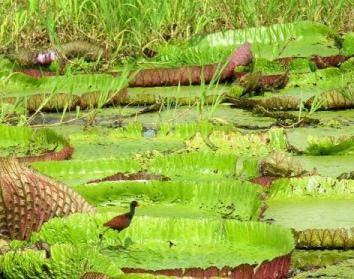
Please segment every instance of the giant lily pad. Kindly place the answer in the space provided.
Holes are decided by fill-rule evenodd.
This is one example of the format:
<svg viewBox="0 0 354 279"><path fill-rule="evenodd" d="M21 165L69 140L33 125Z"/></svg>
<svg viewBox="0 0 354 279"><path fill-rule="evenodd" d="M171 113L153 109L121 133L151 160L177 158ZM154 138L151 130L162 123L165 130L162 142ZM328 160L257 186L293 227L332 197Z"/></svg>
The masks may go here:
<svg viewBox="0 0 354 279"><path fill-rule="evenodd" d="M354 218L353 214L354 210L353 181L345 180L339 181L332 178L314 177L283 179L275 181L272 186L270 196L267 202L268 208L266 212L266 218L274 221L274 223L283 225L294 229L297 240L297 247L345 248L354 247Z"/></svg>
<svg viewBox="0 0 354 279"><path fill-rule="evenodd" d="M351 56L354 54L354 46L353 48L354 42L354 32L352 32L345 34L343 37L343 48L342 50L344 55Z"/></svg>
<svg viewBox="0 0 354 279"><path fill-rule="evenodd" d="M3 125L0 125L0 132L1 136L0 141L0 157L17 157L19 160L26 161L55 160L61 160L69 158L73 154L73 149L65 138L48 129L39 129L35 130L27 127L15 127Z"/></svg>
<svg viewBox="0 0 354 279"><path fill-rule="evenodd" d="M289 256L294 246L292 235L289 230L283 228L262 223L227 221L212 221L208 219L195 220L187 219L180 219L137 217L128 229L121 233L121 239L130 244L126 247L125 252L117 252L112 245L119 243L117 235L113 232L107 232L102 241L100 254L114 261L115 265L127 272L145 272L170 275L182 275L189 276L195 272L206 274L210 271L214 276L231 273L235 275L244 272L253 278L254 274L262 278L275 278L275 274L283 276L287 274L289 266ZM41 240L53 245L69 241L73 245L88 245L92 247L99 243L98 236L102 228L96 226L110 217L106 214L93 216L81 215L72 216L63 220L58 219L46 224L38 234L32 237L32 241Z"/></svg>
<svg viewBox="0 0 354 279"><path fill-rule="evenodd" d="M341 155L343 156L337 155L330 155L328 156L299 156L296 158L300 161L303 168L310 172L314 172L320 175L324 176L333 177L337 177L343 173L347 173L351 172L354 168L354 156L352 155L347 156Z"/></svg>
<svg viewBox="0 0 354 279"><path fill-rule="evenodd" d="M336 155L334 154L343 155L351 155L353 147L353 142L352 137L354 136L354 132L351 126L342 126L334 127L318 127L314 128L310 127L306 128L298 128L287 132L287 135L289 143L296 148L296 149L309 155ZM341 113L333 113L328 117L334 118L338 114L340 115ZM350 117L351 113L347 116Z"/></svg>
<svg viewBox="0 0 354 279"><path fill-rule="evenodd" d="M182 65L189 64L196 65L213 63L221 61L227 57L232 51L236 45L241 45L246 41L251 43L253 53L256 58L261 57L271 60L283 57L309 57L313 55L326 56L339 55L339 50L336 45L336 39L338 36L328 27L322 24L306 21L293 23L276 24L266 27L259 27L224 31L206 35L197 36L193 38L188 43L164 45L157 50L159 54L155 57L150 62L162 65L166 64L171 65Z"/></svg>
<svg viewBox="0 0 354 279"><path fill-rule="evenodd" d="M103 211L112 211L112 205L116 209L124 210L131 200L142 200L143 206L139 208L138 215L145 216L154 216L182 218L180 217L199 218L205 217L214 218L226 218L242 220L257 220L263 208L261 198L262 189L258 186L248 182L237 181L229 179L218 179L218 181L204 179L204 181L197 182L190 180L181 180L177 182L171 181L167 182L151 181L146 183L136 182L107 182L95 184L78 186L73 188L78 192L89 202L98 206Z"/></svg>
<svg viewBox="0 0 354 279"><path fill-rule="evenodd" d="M75 160L56 162L37 162L32 164L32 167L45 174L70 185L77 185L88 182L90 180L103 178L114 174L118 172L135 172L140 170L141 168L138 162L134 161L129 158L124 158L120 159L80 160Z"/></svg>
<svg viewBox="0 0 354 279"><path fill-rule="evenodd" d="M353 94L352 90L353 76L353 71L345 71L335 68L328 68L311 73L299 74L293 74L289 76L289 81L284 89L279 90L275 93L267 93L263 96L259 96L251 98L249 100L261 106L274 110L298 110L302 104L307 108L312 111L320 109L334 109L353 108Z"/></svg>
<svg viewBox="0 0 354 279"><path fill-rule="evenodd" d="M109 103L115 103L124 98L125 94L122 90L127 84L127 76L123 75L119 78L104 74L99 74L91 75L87 74L49 77L45 77L38 79L19 73L14 73L0 81L0 105L7 103L13 104L16 103L23 103L26 108L31 111L35 111L39 108L46 110L52 110L73 109L79 106L83 109L93 107L99 107Z"/></svg>

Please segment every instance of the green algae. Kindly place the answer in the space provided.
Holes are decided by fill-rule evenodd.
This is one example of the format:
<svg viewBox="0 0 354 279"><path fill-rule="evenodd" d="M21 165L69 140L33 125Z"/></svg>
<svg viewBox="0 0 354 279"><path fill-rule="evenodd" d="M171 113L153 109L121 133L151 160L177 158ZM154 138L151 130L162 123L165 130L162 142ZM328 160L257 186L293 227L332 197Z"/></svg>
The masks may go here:
<svg viewBox="0 0 354 279"><path fill-rule="evenodd" d="M256 58L253 63L252 72L257 73L263 75L280 75L284 74L288 69L291 74L309 73L314 71L315 67L313 63L309 59L305 58L295 58L289 62L289 64L285 66L280 62L275 60L271 61L263 58Z"/></svg>
<svg viewBox="0 0 354 279"><path fill-rule="evenodd" d="M288 199L306 197L312 196L315 198L319 196L330 198L332 197L334 198L345 197L349 198L353 194L354 182L350 180L339 180L329 177L323 177L313 175L315 176L310 176L298 178L284 178L276 180L272 185L269 195L269 201L280 201L284 199Z"/></svg>
<svg viewBox="0 0 354 279"><path fill-rule="evenodd" d="M258 73L264 75L279 74L283 74L286 70L285 66L283 65L279 62L266 60L267 59L257 58L259 59L255 59L253 66L253 72Z"/></svg>
<svg viewBox="0 0 354 279"><path fill-rule="evenodd" d="M73 155L73 159L81 160L94 159L112 159L124 157L130 157L138 153L142 153L152 151L154 150L162 152L167 152L179 150L184 147L183 140L179 139L149 138L143 138L143 136L140 132L140 126L131 125L132 129L128 132L117 129L111 129L104 127L95 127L83 131L79 126L75 126L76 128L68 126L62 126L55 129L59 134L64 134L70 141L75 150Z"/></svg>
<svg viewBox="0 0 354 279"><path fill-rule="evenodd" d="M339 111L318 111L311 113L311 117L315 119L319 119L322 125L326 127L330 127L337 128L341 127L346 130L347 127L353 124L354 124L354 110L343 110ZM304 112L304 116L309 116L309 113Z"/></svg>
<svg viewBox="0 0 354 279"><path fill-rule="evenodd" d="M252 157L257 156L262 157L274 150L283 150L287 148L287 141L283 129L271 129L267 132L244 132L246 133L238 132L232 132L216 131L206 136L198 133L187 141L186 142L186 149L192 151L214 151L218 153L223 153L234 154L239 156Z"/></svg>
<svg viewBox="0 0 354 279"><path fill-rule="evenodd" d="M173 154L166 156L158 156L149 163L149 171L160 173L170 177L185 177L205 175L227 175L231 176L234 172L237 159L234 154L217 154L210 152L193 152L189 153Z"/></svg>
<svg viewBox="0 0 354 279"><path fill-rule="evenodd" d="M229 87L222 85L218 85L216 86L182 86L160 87L148 87L144 88L142 87L128 88L127 93L127 97L122 103L124 104L139 105L159 103L186 105L192 105L198 102L203 102L210 105L215 103L224 95L229 91Z"/></svg>

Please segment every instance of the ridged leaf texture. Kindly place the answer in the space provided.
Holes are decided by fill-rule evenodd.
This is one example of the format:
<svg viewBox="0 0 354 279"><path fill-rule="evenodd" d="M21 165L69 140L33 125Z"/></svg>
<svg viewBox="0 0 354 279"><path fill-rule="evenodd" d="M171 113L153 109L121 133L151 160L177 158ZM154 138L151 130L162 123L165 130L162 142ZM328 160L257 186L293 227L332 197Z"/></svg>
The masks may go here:
<svg viewBox="0 0 354 279"><path fill-rule="evenodd" d="M53 217L66 216L75 212L90 212L94 209L85 200L72 190L64 185L53 180L32 170L15 160L10 160L2 159L0 162L0 209L1 214L0 221L0 234L11 239L28 239L33 231L39 230L43 223Z"/></svg>

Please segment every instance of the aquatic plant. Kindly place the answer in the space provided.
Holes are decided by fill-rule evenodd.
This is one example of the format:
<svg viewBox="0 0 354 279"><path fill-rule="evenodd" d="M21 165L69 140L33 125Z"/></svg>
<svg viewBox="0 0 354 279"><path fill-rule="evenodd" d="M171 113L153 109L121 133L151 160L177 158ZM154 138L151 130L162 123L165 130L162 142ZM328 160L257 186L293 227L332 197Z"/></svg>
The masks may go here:
<svg viewBox="0 0 354 279"><path fill-rule="evenodd" d="M0 157L16 157L20 160L30 162L42 160L63 160L68 158L73 154L73 149L65 138L57 134L53 131L49 129L39 129L35 130L28 127L17 127L4 125L0 125L0 132L1 136L0 141Z"/></svg>
<svg viewBox="0 0 354 279"><path fill-rule="evenodd" d="M143 216L151 216L172 217L179 218L183 216L187 216L189 211L194 213L189 217L196 218L206 217L245 220L258 220L261 210L262 205L261 196L262 189L254 184L248 182L230 179L220 178L216 181L205 177L198 182L185 178L174 181L151 181L143 183L138 181L136 182L102 182L97 184L76 186L73 188L79 193L90 203L99 206L103 206L103 211L111 210L108 206L117 206L121 209L132 200L140 200L142 205L138 210L138 215Z"/></svg>
<svg viewBox="0 0 354 279"><path fill-rule="evenodd" d="M1 209L4 214L0 226L0 232L2 236L12 239L28 239L33 231L39 230L43 223L56 216L66 216L75 212L92 212L93 208L83 199L73 191L62 184L52 180L45 176L35 172L13 159L0 159L0 166Z"/></svg>
<svg viewBox="0 0 354 279"><path fill-rule="evenodd" d="M287 177L294 177L303 175L304 173L300 162L296 159L284 152L275 151L271 153L262 160L260 164L260 170L263 176Z"/></svg>
<svg viewBox="0 0 354 279"><path fill-rule="evenodd" d="M353 189L354 185L352 180L338 180L331 178L313 176L312 177L285 179L277 180L273 182L267 202L268 207L265 213L265 217L277 224L281 224L287 227L293 228L297 247L302 248L352 248L354 244L353 225L352 221Z"/></svg>
<svg viewBox="0 0 354 279"><path fill-rule="evenodd" d="M325 155L344 154L348 155L353 154L354 150L354 136L340 136L338 137L309 137L308 140L309 144L305 151L307 154L314 155Z"/></svg>
<svg viewBox="0 0 354 279"><path fill-rule="evenodd" d="M136 172L142 169L139 163L130 158L112 159L107 158L99 160L95 159L87 160L79 160L81 159L67 161L55 162L37 162L32 164L32 167L40 172L70 185L76 185L87 182L90 180L102 178L113 174L117 172Z"/></svg>
<svg viewBox="0 0 354 279"><path fill-rule="evenodd" d="M41 279L56 278L66 278L75 279L79 278L87 272L103 272L108 275L114 277L123 273L115 265L112 260L102 254L95 248L89 247L86 245L71 245L69 242L64 244L56 244L50 246L50 258L46 258L43 251L37 251L29 249L21 251L11 251L4 255L0 256L0 270L5 277L11 279L24 278L37 278Z"/></svg>
<svg viewBox="0 0 354 279"><path fill-rule="evenodd" d="M251 269L252 274L257 272L270 272L266 263L261 264L266 258L271 263L274 258L283 258L282 264L274 262L274 268L279 272L288 273L288 255L293 249L293 240L289 230L276 226L272 226L263 223L226 221L222 222L205 219L198 220L184 219L137 217L129 228L121 233L121 237L129 244L126 248L126 252L118 253L108 247L117 243L117 237L113 232L107 233L102 242L103 247L102 254L115 262L116 267L121 268L127 272L129 268L141 269L155 271L170 269L180 269L197 268L205 270L212 266L221 270L224 266L235 267L244 264L258 264L262 265L256 270ZM104 222L110 216L102 215L89 216L80 214L61 220L53 220L45 225L40 232L32 237L32 242L40 239L52 245L63 244L69 242L75 246L92 245L99 242L98 235L102 229L96 225ZM170 249L169 241L175 245ZM140 257L144 257L144 262L139 261ZM256 249L261 245L264 249Z"/></svg>

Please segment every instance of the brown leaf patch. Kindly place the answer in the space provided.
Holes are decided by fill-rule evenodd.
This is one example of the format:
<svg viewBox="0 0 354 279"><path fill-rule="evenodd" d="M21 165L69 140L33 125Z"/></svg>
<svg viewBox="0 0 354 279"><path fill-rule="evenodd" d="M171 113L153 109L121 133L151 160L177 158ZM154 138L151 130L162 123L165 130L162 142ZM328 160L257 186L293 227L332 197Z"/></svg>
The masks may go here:
<svg viewBox="0 0 354 279"><path fill-rule="evenodd" d="M98 183L108 181L130 181L149 180L153 180L168 181L171 179L167 177L166 176L154 174L150 174L145 172L131 173L125 173L119 172L115 174L101 179L90 180L92 181L87 182L87 184Z"/></svg>

